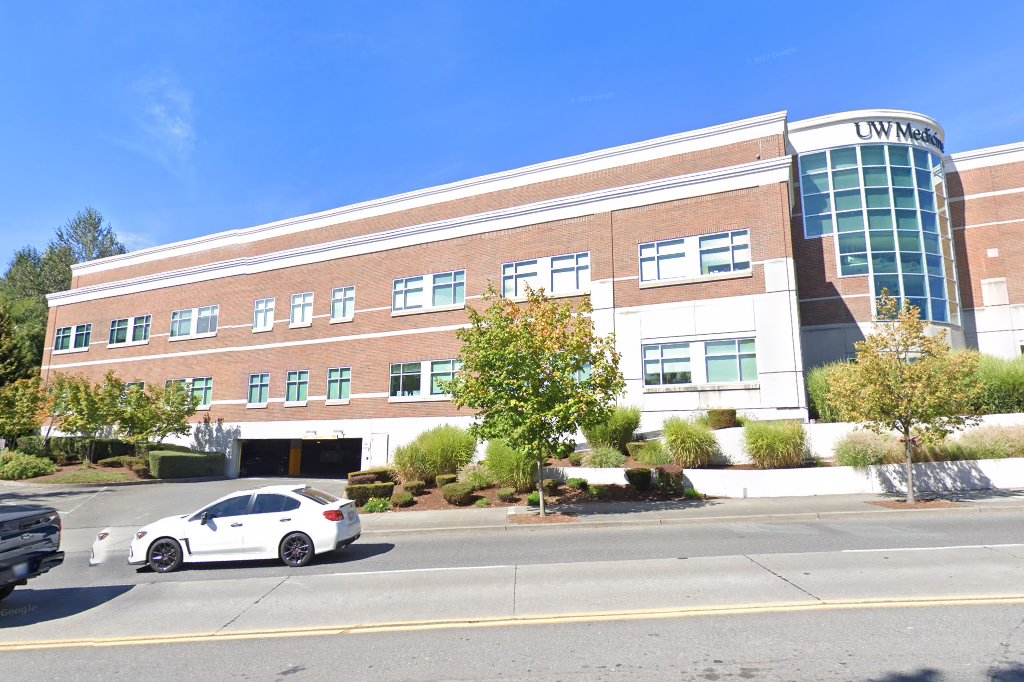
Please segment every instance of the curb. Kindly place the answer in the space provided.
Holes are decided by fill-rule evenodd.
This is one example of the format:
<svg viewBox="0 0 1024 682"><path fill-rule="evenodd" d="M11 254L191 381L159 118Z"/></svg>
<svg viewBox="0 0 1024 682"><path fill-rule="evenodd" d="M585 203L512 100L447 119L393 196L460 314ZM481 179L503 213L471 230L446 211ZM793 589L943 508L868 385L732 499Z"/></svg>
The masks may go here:
<svg viewBox="0 0 1024 682"><path fill-rule="evenodd" d="M110 487L120 487L146 485L203 482L225 480L232 480L228 476L215 476L207 477L172 479L147 479L132 481L127 481L100 483L56 483L24 481L0 481L0 486L59 488L57 487L70 488L92 489Z"/></svg>

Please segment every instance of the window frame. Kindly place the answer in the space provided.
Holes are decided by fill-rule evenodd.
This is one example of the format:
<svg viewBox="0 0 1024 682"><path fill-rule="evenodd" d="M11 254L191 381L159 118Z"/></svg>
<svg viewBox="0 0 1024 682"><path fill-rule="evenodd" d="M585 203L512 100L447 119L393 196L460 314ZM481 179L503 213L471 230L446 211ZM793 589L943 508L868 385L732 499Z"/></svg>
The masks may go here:
<svg viewBox="0 0 1024 682"><path fill-rule="evenodd" d="M757 367L757 352L756 337L740 337L739 338L709 339L704 342L704 350L705 376L707 385L749 384L759 382L759 375ZM714 358L731 358L735 358L736 380L716 381L711 379L710 374L709 359ZM732 343L733 353L709 353L708 345ZM752 378L744 376L743 360L745 357L754 360L754 374ZM741 344L749 341L753 346L753 351L743 352Z"/></svg>
<svg viewBox="0 0 1024 682"><path fill-rule="evenodd" d="M253 333L267 332L272 331L275 323L276 305L276 297L268 297L254 300L252 330ZM263 324L258 324L261 314L263 317ZM262 311L259 304L263 304Z"/></svg>
<svg viewBox="0 0 1024 682"><path fill-rule="evenodd" d="M392 283L391 304L391 315L396 316L463 309L466 303L467 273L465 267L446 271L395 278ZM437 292L446 288L451 288L453 303L434 304ZM409 302L410 294L417 294L420 298L420 303L412 306ZM450 281L443 281L445 277L450 277Z"/></svg>
<svg viewBox="0 0 1024 682"><path fill-rule="evenodd" d="M108 348L114 348L147 345L149 342L151 331L152 315L140 315L112 320L111 321L107 344ZM116 323L124 322L125 341L117 342L113 341L114 328ZM136 331L142 327L144 338L137 340L135 339Z"/></svg>
<svg viewBox="0 0 1024 682"><path fill-rule="evenodd" d="M210 305L172 311L171 316L171 325L168 337L170 342L217 337L219 327L219 304ZM205 319L213 321L212 330L201 333L197 331L199 326L200 311L211 311L212 314L205 315ZM187 321L189 325L189 334L174 333L180 328L183 312L188 314Z"/></svg>
<svg viewBox="0 0 1024 682"><path fill-rule="evenodd" d="M81 323L78 324L66 326L55 329L53 345L50 352L54 355L87 352L91 346L92 323ZM58 347L62 340L66 341L66 347L62 348ZM78 345L79 338L84 338L85 341L83 345Z"/></svg>
<svg viewBox="0 0 1024 682"><path fill-rule="evenodd" d="M453 380L458 373L462 371L462 362L454 357L450 359L434 360L429 361L428 378L429 396L434 397L443 396L450 397L451 393L440 391L435 391L435 377L447 377L448 382ZM436 371L434 366L441 363L448 363L449 367L448 371Z"/></svg>
<svg viewBox="0 0 1024 682"><path fill-rule="evenodd" d="M641 344L641 372L643 385L645 389L651 388L655 389L662 388L694 385L693 358L693 343L686 341L667 341L661 342ZM685 347L686 353L686 370L680 370L689 373L689 381L665 382L665 361L681 361L682 357L665 357L665 348L671 346ZM658 383L648 383L647 362L658 361ZM658 357L648 359L647 354L649 349L657 349Z"/></svg>
<svg viewBox="0 0 1024 682"><path fill-rule="evenodd" d="M709 277L748 272L752 269L751 249L752 250L750 228L743 228L726 232L700 235L698 239L698 259L701 276ZM705 272L704 256L709 253L726 251L729 256L729 270L715 272ZM728 246L704 248L704 242L716 238L728 238ZM746 268L737 268L736 254L738 250L747 252ZM736 238L741 235L745 236L746 242L737 244Z"/></svg>
<svg viewBox="0 0 1024 682"><path fill-rule="evenodd" d="M334 367L327 370L327 389L325 401L327 405L340 405L349 404L351 397L352 367ZM337 397L331 397L332 390L332 384L338 385ZM334 372L337 372L339 376L331 377Z"/></svg>
<svg viewBox="0 0 1024 682"><path fill-rule="evenodd" d="M314 292L309 291L292 294L290 302L289 328L303 328L312 326L314 314L315 296ZM308 307L308 319L304 319L300 321L296 321L296 309L303 313ZM300 299L297 304L297 298ZM308 296L308 303L306 300Z"/></svg>
<svg viewBox="0 0 1024 682"><path fill-rule="evenodd" d="M270 401L271 373L266 372L249 373L246 402L246 408L264 408L268 406ZM257 398L261 395L264 389L266 392L266 400L261 402L251 402L252 394L254 388L258 391Z"/></svg>
<svg viewBox="0 0 1024 682"><path fill-rule="evenodd" d="M424 365L423 361L390 363L389 378L389 400L416 399L420 399L423 394L423 373ZM416 393L404 394L404 381L405 377L416 377L417 383ZM415 373L411 371L405 372L406 366L419 365L418 369ZM397 394L395 391L395 378L399 379ZM396 374L395 367L400 368Z"/></svg>
<svg viewBox="0 0 1024 682"><path fill-rule="evenodd" d="M286 373L284 406L288 407L307 406L309 398L309 388L310 370L287 370ZM293 400L290 400L291 390L294 385L297 397ZM304 396L302 390L304 388Z"/></svg>
<svg viewBox="0 0 1024 682"><path fill-rule="evenodd" d="M207 382L209 384L198 388L203 391L196 409L202 411L207 411L212 407L214 382L210 375L205 377L195 377L188 379L188 390L194 399L197 391L196 381Z"/></svg>
<svg viewBox="0 0 1024 682"><path fill-rule="evenodd" d="M356 289L355 285L350 285L334 288L332 292L330 319L330 323L351 322L354 318L355 311ZM335 308L340 302L343 314L347 303L351 305L351 312L347 315L335 316Z"/></svg>

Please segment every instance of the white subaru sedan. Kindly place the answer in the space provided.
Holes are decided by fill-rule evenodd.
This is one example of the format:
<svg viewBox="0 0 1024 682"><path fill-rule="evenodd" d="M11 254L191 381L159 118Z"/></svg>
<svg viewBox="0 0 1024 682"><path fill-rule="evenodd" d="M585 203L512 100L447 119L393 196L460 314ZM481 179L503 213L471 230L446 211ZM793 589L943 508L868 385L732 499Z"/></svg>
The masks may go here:
<svg viewBox="0 0 1024 682"><path fill-rule="evenodd" d="M167 517L145 526L135 533L129 548L128 563L134 565L148 564L155 572L164 573L176 570L183 563L212 562L279 558L284 564L294 567L305 566L315 555L344 548L360 538L361 526L354 502L302 484L270 486L231 493L190 514Z"/></svg>

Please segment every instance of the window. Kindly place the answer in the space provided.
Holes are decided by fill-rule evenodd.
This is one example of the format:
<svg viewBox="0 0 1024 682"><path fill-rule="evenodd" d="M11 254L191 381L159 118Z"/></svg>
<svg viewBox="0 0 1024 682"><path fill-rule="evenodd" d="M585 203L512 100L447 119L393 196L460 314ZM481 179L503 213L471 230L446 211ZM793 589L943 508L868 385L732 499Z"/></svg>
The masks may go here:
<svg viewBox="0 0 1024 682"><path fill-rule="evenodd" d="M145 382L139 381L133 382L125 382L125 394L130 392L136 390L140 392L144 392L146 386Z"/></svg>
<svg viewBox="0 0 1024 682"><path fill-rule="evenodd" d="M444 383L453 380L456 373L461 369L462 364L459 360L449 360L435 361L431 362L430 375L430 395L448 395L448 390Z"/></svg>
<svg viewBox="0 0 1024 682"><path fill-rule="evenodd" d="M334 289L332 294L331 315L331 321L351 320L354 316L355 294L355 286L348 286Z"/></svg>
<svg viewBox="0 0 1024 682"><path fill-rule="evenodd" d="M507 298L526 298L528 289L539 289L542 285L539 275L538 260L526 260L503 265L502 284L503 295Z"/></svg>
<svg viewBox="0 0 1024 682"><path fill-rule="evenodd" d="M71 340L73 335L73 327L64 327L56 330L55 336L54 347L54 351L65 351L70 349Z"/></svg>
<svg viewBox="0 0 1024 682"><path fill-rule="evenodd" d="M172 312L170 339L199 338L216 335L218 327L219 305L210 306L181 310Z"/></svg>
<svg viewBox="0 0 1024 682"><path fill-rule="evenodd" d="M327 393L327 401L333 401L347 400L350 398L351 384L351 368L333 368L328 370Z"/></svg>
<svg viewBox="0 0 1024 682"><path fill-rule="evenodd" d="M248 397L247 401L249 405L256 406L262 406L268 404L269 398L270 377L269 373L262 373L258 374L249 374L249 380Z"/></svg>
<svg viewBox="0 0 1024 682"><path fill-rule="evenodd" d="M91 323L77 325L73 328L72 345L72 350L87 350L91 342Z"/></svg>
<svg viewBox="0 0 1024 682"><path fill-rule="evenodd" d="M299 508L301 503L297 500L283 495L275 494L257 494L251 514L278 513L292 511Z"/></svg>
<svg viewBox="0 0 1024 682"><path fill-rule="evenodd" d="M574 378L577 383L583 383L590 380L592 377L592 365L588 363L574 373Z"/></svg>
<svg viewBox="0 0 1024 682"><path fill-rule="evenodd" d="M247 515L251 494L243 494L215 503L193 518L193 521L204 513L213 518L225 518L237 516Z"/></svg>
<svg viewBox="0 0 1024 682"><path fill-rule="evenodd" d="M390 397L406 397L419 396L421 389L421 376L422 362L400 363L391 364Z"/></svg>
<svg viewBox="0 0 1024 682"><path fill-rule="evenodd" d="M286 404L291 403L299 403L304 404L308 398L309 371L288 371L286 377L286 395L285 400Z"/></svg>
<svg viewBox="0 0 1024 682"><path fill-rule="evenodd" d="M754 339L736 339L734 340L711 341L705 342L705 351L708 383L724 383L744 381L757 381L757 370L755 344Z"/></svg>
<svg viewBox="0 0 1024 682"><path fill-rule="evenodd" d="M423 308L423 277L411 277L413 278L396 279L393 283L393 311L399 311Z"/></svg>
<svg viewBox="0 0 1024 682"><path fill-rule="evenodd" d="M449 272L433 275L432 305L436 307L458 305L465 304L465 270Z"/></svg>
<svg viewBox="0 0 1024 682"><path fill-rule="evenodd" d="M191 395L197 400L199 408L207 408L211 406L212 402L213 379L210 377L194 378L191 381Z"/></svg>
<svg viewBox="0 0 1024 682"><path fill-rule="evenodd" d="M314 294L310 292L292 295L291 304L290 326L308 326L312 324L313 306Z"/></svg>
<svg viewBox="0 0 1024 682"><path fill-rule="evenodd" d="M572 295L589 291L591 282L590 273L590 252L581 252L533 259L503 264L502 271L502 295L507 298L520 299L527 297L527 289L544 289L551 295Z"/></svg>
<svg viewBox="0 0 1024 682"><path fill-rule="evenodd" d="M640 282L660 281L687 277L685 266L685 239L675 239L663 241L641 244L639 248L640 258Z"/></svg>
<svg viewBox="0 0 1024 682"><path fill-rule="evenodd" d="M550 264L550 293L555 294L560 294L572 292L589 291L590 287L590 279L589 252L552 257Z"/></svg>
<svg viewBox="0 0 1024 682"><path fill-rule="evenodd" d="M255 301L254 308L253 331L266 331L273 329L275 308L275 298L266 298Z"/></svg>
<svg viewBox="0 0 1024 682"><path fill-rule="evenodd" d="M124 318L111 321L108 346L148 343L150 333L151 321L151 315L128 318Z"/></svg>
<svg viewBox="0 0 1024 682"><path fill-rule="evenodd" d="M699 243L701 275L749 270L751 266L750 261L750 246L749 231L744 229L725 233L704 236L700 237Z"/></svg>
<svg viewBox="0 0 1024 682"><path fill-rule="evenodd" d="M690 343L666 343L662 344L644 345L642 349L644 368L644 385L649 386L682 385L691 384L692 378L690 363Z"/></svg>

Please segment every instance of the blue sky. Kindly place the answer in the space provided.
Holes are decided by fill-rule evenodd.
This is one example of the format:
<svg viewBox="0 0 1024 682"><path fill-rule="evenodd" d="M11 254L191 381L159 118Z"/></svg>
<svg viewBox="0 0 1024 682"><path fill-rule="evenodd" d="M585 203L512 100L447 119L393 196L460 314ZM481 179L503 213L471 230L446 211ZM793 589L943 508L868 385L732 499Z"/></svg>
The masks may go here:
<svg viewBox="0 0 1024 682"><path fill-rule="evenodd" d="M0 263L22 244L45 245L55 228L87 204L101 210L131 249L270 221L602 148L786 109L794 119L867 107L905 108L930 114L945 125L949 152L1024 140L1024 2L998 2L717 3L564 1L467 2L96 2L0 3Z"/></svg>

